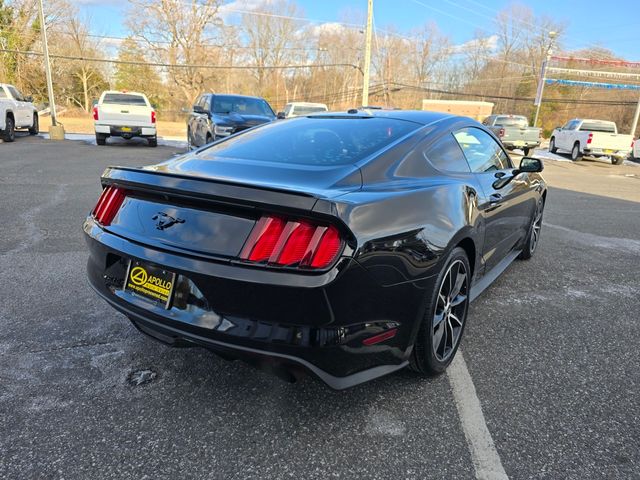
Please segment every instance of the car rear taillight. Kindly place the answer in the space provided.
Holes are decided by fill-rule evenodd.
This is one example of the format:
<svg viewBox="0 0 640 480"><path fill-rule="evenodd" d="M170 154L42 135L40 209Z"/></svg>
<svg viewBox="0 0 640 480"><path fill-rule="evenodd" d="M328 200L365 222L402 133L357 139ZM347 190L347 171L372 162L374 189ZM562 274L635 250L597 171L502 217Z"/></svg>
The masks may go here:
<svg viewBox="0 0 640 480"><path fill-rule="evenodd" d="M100 196L92 214L97 222L104 226L109 226L120 208L126 196L125 191L120 188L111 186L105 188Z"/></svg>
<svg viewBox="0 0 640 480"><path fill-rule="evenodd" d="M591 144L592 143L593 133L589 133L587 141L587 144Z"/></svg>
<svg viewBox="0 0 640 480"><path fill-rule="evenodd" d="M99 118L98 107L96 106L94 106L93 111L93 119L97 121Z"/></svg>
<svg viewBox="0 0 640 480"><path fill-rule="evenodd" d="M156 122L156 112L152 110L151 113L151 123L155 124Z"/></svg>
<svg viewBox="0 0 640 480"><path fill-rule="evenodd" d="M505 129L503 128L501 128L498 133L498 135L500 138L504 136L505 132Z"/></svg>
<svg viewBox="0 0 640 480"><path fill-rule="evenodd" d="M337 229L330 225L319 225L306 220L297 220L265 215L258 220L241 251L240 258L246 261L281 266L291 266L308 269L320 269L328 267L336 260L343 246L343 242Z"/></svg>

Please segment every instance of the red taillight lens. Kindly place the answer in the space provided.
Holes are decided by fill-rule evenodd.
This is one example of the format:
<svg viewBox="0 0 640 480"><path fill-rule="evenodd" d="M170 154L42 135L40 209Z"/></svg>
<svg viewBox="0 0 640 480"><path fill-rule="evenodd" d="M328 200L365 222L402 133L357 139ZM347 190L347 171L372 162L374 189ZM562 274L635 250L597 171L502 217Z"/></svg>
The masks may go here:
<svg viewBox="0 0 640 480"><path fill-rule="evenodd" d="M334 262L343 246L343 242L338 231L335 227L317 225L305 220L286 220L279 217L263 216L256 224L248 238L239 257L250 262L266 262L273 265L286 266L295 266L302 268L320 269L327 267Z"/></svg>
<svg viewBox="0 0 640 480"><path fill-rule="evenodd" d="M156 122L156 113L157 112L153 111L151 113L151 123L155 124Z"/></svg>
<svg viewBox="0 0 640 480"><path fill-rule="evenodd" d="M591 144L592 142L593 134L591 133L589 133L587 141L587 144Z"/></svg>
<svg viewBox="0 0 640 480"><path fill-rule="evenodd" d="M93 109L93 119L97 121L99 118L98 108L96 105Z"/></svg>
<svg viewBox="0 0 640 480"><path fill-rule="evenodd" d="M505 132L504 128L501 128L498 133L498 134L499 137L503 137L505 133Z"/></svg>
<svg viewBox="0 0 640 480"><path fill-rule="evenodd" d="M106 226L110 225L116 214L120 208L126 196L125 192L121 189L113 186L109 186L103 190L92 213L93 216L101 225Z"/></svg>

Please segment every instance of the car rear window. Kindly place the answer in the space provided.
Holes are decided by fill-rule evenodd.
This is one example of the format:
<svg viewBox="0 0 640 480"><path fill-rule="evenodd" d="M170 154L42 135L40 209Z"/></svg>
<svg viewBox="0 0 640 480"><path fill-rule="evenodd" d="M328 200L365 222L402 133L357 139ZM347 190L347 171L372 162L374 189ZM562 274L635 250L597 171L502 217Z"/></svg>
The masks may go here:
<svg viewBox="0 0 640 480"><path fill-rule="evenodd" d="M301 117L290 121L274 122L234 137L208 148L207 152L218 156L284 163L315 165L340 165L356 163L413 131L419 129L422 125L414 122L385 118L347 118L325 117Z"/></svg>
<svg viewBox="0 0 640 480"><path fill-rule="evenodd" d="M303 116L315 113L324 112L328 111L326 107L318 106L293 106L293 115Z"/></svg>
<svg viewBox="0 0 640 480"><path fill-rule="evenodd" d="M0 86L0 98L7 98L7 94L5 93L4 88Z"/></svg>
<svg viewBox="0 0 640 480"><path fill-rule="evenodd" d="M147 104L143 96L137 95L118 93L109 93L104 96L102 103L105 104L135 105L146 106Z"/></svg>
<svg viewBox="0 0 640 480"><path fill-rule="evenodd" d="M520 128L524 128L528 127L528 120L524 117L518 117L500 116L496 118L494 125L499 126L512 126Z"/></svg>
<svg viewBox="0 0 640 480"><path fill-rule="evenodd" d="M603 132L610 133L616 133L616 129L614 124L607 123L593 122L583 122L580 128L581 131Z"/></svg>
<svg viewBox="0 0 640 480"><path fill-rule="evenodd" d="M215 95L213 102L213 113L222 114L237 113L243 115L248 115L269 116L273 118L274 114L268 103L264 99L256 98L233 96Z"/></svg>

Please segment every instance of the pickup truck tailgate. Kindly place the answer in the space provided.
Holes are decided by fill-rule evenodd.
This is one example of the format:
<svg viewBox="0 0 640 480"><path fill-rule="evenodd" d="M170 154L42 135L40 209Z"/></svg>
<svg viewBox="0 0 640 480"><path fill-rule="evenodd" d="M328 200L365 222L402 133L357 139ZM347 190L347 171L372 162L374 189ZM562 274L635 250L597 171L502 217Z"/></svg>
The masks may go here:
<svg viewBox="0 0 640 480"><path fill-rule="evenodd" d="M148 106L108 104L103 104L98 106L98 119L97 123L110 125L147 126L151 124L151 110Z"/></svg>

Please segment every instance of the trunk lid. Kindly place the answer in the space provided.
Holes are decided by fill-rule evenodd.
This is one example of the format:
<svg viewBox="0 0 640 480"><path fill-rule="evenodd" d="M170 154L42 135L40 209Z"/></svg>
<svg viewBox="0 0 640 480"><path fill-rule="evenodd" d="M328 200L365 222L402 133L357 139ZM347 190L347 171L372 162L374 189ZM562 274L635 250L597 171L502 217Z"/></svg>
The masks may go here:
<svg viewBox="0 0 640 480"><path fill-rule="evenodd" d="M146 126L151 124L151 108L147 106L122 104L102 104L97 107L99 116L97 122L102 124L134 126Z"/></svg>

